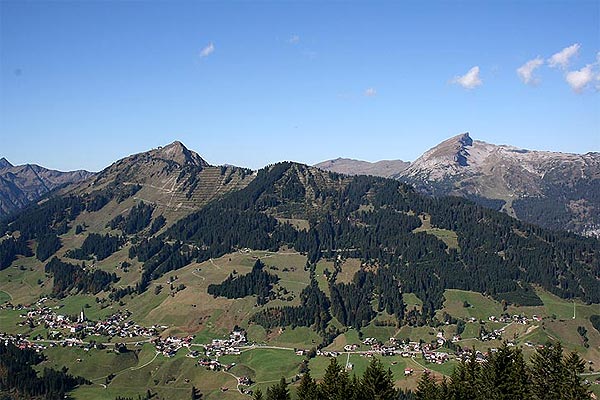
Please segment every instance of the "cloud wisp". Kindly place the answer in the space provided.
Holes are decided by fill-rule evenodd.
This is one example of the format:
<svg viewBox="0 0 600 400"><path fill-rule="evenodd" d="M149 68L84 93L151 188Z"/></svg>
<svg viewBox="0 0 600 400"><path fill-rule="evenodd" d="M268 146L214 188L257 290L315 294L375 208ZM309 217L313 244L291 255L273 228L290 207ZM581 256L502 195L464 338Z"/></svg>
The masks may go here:
<svg viewBox="0 0 600 400"><path fill-rule="evenodd" d="M203 58L207 57L212 54L215 50L215 47L213 43L211 41L208 45L203 48L202 49L200 52L200 57Z"/></svg>
<svg viewBox="0 0 600 400"><path fill-rule="evenodd" d="M592 64L589 64L578 70L568 72L565 76L565 80L569 85L576 93L580 93L587 87L589 83L593 81L595 76Z"/></svg>
<svg viewBox="0 0 600 400"><path fill-rule="evenodd" d="M288 39L288 43L293 44L298 44L300 42L300 38L299 35L293 35Z"/></svg>
<svg viewBox="0 0 600 400"><path fill-rule="evenodd" d="M544 59L538 56L537 58L528 61L516 70L517 74L523 82L528 85L535 85L539 84L540 80L536 77L534 75L535 70L540 67L544 64Z"/></svg>
<svg viewBox="0 0 600 400"><path fill-rule="evenodd" d="M373 97L377 95L377 90L374 88L370 87L366 89L365 90L363 94L365 95L363 96L369 97Z"/></svg>
<svg viewBox="0 0 600 400"><path fill-rule="evenodd" d="M464 75L460 76L456 76L451 82L451 83L459 85L466 89L470 90L482 85L483 83L480 77L480 70L479 66L474 66Z"/></svg>
<svg viewBox="0 0 600 400"><path fill-rule="evenodd" d="M579 52L580 46L579 42L565 48L551 56L548 60L549 66L554 67L558 67L562 69L566 69L569 65L570 59L577 55Z"/></svg>

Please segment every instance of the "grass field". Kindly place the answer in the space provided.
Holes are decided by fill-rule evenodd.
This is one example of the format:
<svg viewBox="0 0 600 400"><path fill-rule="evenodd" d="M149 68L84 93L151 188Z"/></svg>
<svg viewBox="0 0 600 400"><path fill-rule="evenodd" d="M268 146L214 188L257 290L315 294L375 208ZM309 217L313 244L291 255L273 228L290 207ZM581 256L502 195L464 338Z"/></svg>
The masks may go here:
<svg viewBox="0 0 600 400"><path fill-rule="evenodd" d="M459 290L449 289L444 292L445 302L442 310L455 317L467 318L472 317L479 319L487 320L490 315L499 316L502 312L502 305L490 297L486 297L478 293ZM465 301L469 303L469 307L464 307L464 303Z"/></svg>
<svg viewBox="0 0 600 400"><path fill-rule="evenodd" d="M411 310L416 307L417 311L421 309L423 304L422 300L418 298L415 294L411 293L403 293L403 300L406 305L407 310Z"/></svg>
<svg viewBox="0 0 600 400"><path fill-rule="evenodd" d="M276 346L289 347L303 349L309 349L318 345L323 339L313 330L307 327L298 327L293 329L289 328L284 329L281 334L277 333L269 337L268 343Z"/></svg>
<svg viewBox="0 0 600 400"><path fill-rule="evenodd" d="M7 292L1 291L0 292L0 304L2 304L8 301L11 301L12 297Z"/></svg>
<svg viewBox="0 0 600 400"><path fill-rule="evenodd" d="M422 215L418 217L421 219L422 225L412 231L416 233L423 232L432 235L436 237L443 242L449 247L447 248L452 248L460 250L458 243L458 237L456 232L449 230L433 227L431 224L429 215Z"/></svg>

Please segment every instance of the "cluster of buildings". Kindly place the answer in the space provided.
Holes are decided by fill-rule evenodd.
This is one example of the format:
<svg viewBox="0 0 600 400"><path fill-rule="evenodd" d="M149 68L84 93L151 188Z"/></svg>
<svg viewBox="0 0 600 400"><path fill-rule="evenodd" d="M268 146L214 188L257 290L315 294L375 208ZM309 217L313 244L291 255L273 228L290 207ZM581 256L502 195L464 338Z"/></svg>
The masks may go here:
<svg viewBox="0 0 600 400"><path fill-rule="evenodd" d="M467 349L463 350L457 351L456 356L456 360L460 362L462 362L470 360L473 354L472 350L465 350ZM475 351L475 361L479 363L482 363L486 361L487 357L487 353L484 353L480 351Z"/></svg>
<svg viewBox="0 0 600 400"><path fill-rule="evenodd" d="M390 345L385 345L376 339L371 337L363 339L362 344L370 347L369 350L358 351L359 344L349 344L344 347L344 352L359 354L366 357L371 357L376 355L381 356L390 356L415 357L420 354L427 362L441 364L449 360L449 354L445 352L436 351L438 344L433 343L403 342L393 337L389 339ZM317 356L334 357L338 356L342 353L335 351L317 350ZM306 354L306 350L299 349L295 351L297 355L302 356Z"/></svg>
<svg viewBox="0 0 600 400"><path fill-rule="evenodd" d="M156 336L151 342L155 347L157 352L167 357L171 357L175 356L180 349L184 347L189 348L194 337L194 336L179 337L171 336L164 337Z"/></svg>
<svg viewBox="0 0 600 400"><path fill-rule="evenodd" d="M481 334L479 339L482 341L498 340L502 338L503 329L497 329L493 331L488 333L483 333Z"/></svg>
<svg viewBox="0 0 600 400"><path fill-rule="evenodd" d="M531 319L526 316L522 315L513 315L511 316L507 314L504 314L499 317L493 316L488 317L489 322L511 323L515 323L525 325L532 322L538 322L542 321L542 317L535 315L533 315Z"/></svg>
<svg viewBox="0 0 600 400"><path fill-rule="evenodd" d="M39 353L47 348L47 347L41 344L29 341L26 336L18 334L9 334L0 332L0 343L3 343L6 347L10 343L22 350L25 349L32 349Z"/></svg>
<svg viewBox="0 0 600 400"><path fill-rule="evenodd" d="M76 318L67 315L57 314L54 308L45 306L29 309L27 313L19 315L24 320L18 324L22 326L28 325L31 326L43 326L48 329L52 337L60 338L63 332L74 333L82 332L86 335L127 338L140 337L145 337L149 338L159 335L159 329L166 328L157 326L147 327L140 326L128 318L132 315L128 310L123 311L119 311L102 320L96 321L90 321L86 318L83 308Z"/></svg>
<svg viewBox="0 0 600 400"><path fill-rule="evenodd" d="M241 329L234 329L230 334L229 339L213 339L210 344L204 345L207 356L217 358L223 355L237 355L241 354L240 347L248 344L245 330Z"/></svg>

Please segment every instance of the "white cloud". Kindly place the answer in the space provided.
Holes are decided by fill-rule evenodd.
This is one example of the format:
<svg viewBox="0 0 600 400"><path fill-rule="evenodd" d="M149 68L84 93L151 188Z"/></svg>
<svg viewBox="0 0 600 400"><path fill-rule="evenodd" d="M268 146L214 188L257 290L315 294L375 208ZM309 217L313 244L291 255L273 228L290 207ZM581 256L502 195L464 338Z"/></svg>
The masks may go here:
<svg viewBox="0 0 600 400"><path fill-rule="evenodd" d="M288 43L292 44L296 44L300 42L300 37L297 35L293 35L288 39Z"/></svg>
<svg viewBox="0 0 600 400"><path fill-rule="evenodd" d="M364 95L368 97L373 97L377 95L377 90L375 88L369 87L364 91Z"/></svg>
<svg viewBox="0 0 600 400"><path fill-rule="evenodd" d="M579 70L571 71L566 74L565 78L567 82L574 91L578 93L582 92L585 88L594 78L593 64L589 64Z"/></svg>
<svg viewBox="0 0 600 400"><path fill-rule="evenodd" d="M577 43L572 45L565 48L559 52L551 56L548 60L548 64L552 67L559 67L564 69L568 66L569 62L572 57L577 55L581 46Z"/></svg>
<svg viewBox="0 0 600 400"><path fill-rule="evenodd" d="M533 76L534 71L545 63L542 57L538 57L528 61L523 65L516 70L518 75L525 84L535 85L539 83L539 79Z"/></svg>
<svg viewBox="0 0 600 400"><path fill-rule="evenodd" d="M215 48L214 44L211 41L208 45L203 48L200 52L200 57L202 57L203 58L208 56L214 52Z"/></svg>
<svg viewBox="0 0 600 400"><path fill-rule="evenodd" d="M458 84L466 89L472 89L478 86L482 85L482 81L479 75L480 70L478 66L474 66L464 75L455 77L450 83Z"/></svg>

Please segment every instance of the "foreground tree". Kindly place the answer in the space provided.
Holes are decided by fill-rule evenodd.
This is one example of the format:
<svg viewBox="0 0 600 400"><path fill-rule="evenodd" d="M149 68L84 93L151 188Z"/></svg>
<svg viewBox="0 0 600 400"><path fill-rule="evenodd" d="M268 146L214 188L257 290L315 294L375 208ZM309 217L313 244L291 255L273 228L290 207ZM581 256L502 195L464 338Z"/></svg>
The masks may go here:
<svg viewBox="0 0 600 400"><path fill-rule="evenodd" d="M416 394L416 400L439 400L439 391L435 381L431 375L430 371L425 370L422 375L418 383Z"/></svg>
<svg viewBox="0 0 600 400"><path fill-rule="evenodd" d="M565 370L562 358L563 349L560 343L552 344L548 343L546 346L537 349L536 353L531 356L531 373L532 393L535 399L544 400L558 400L563 399L563 383L565 375Z"/></svg>
<svg viewBox="0 0 600 400"><path fill-rule="evenodd" d="M348 400L350 392L349 378L347 373L339 364L336 358L331 358L330 363L325 372L322 382L318 385L320 398L322 399L335 400Z"/></svg>
<svg viewBox="0 0 600 400"><path fill-rule="evenodd" d="M481 388L484 398L492 400L502 400L525 399L530 398L530 376L520 349L509 347L506 342L495 352L491 352L487 360L483 365L480 376Z"/></svg>
<svg viewBox="0 0 600 400"><path fill-rule="evenodd" d="M296 394L299 400L319 400L318 386L315 381L311 376L310 371L306 371L301 380Z"/></svg>
<svg viewBox="0 0 600 400"><path fill-rule="evenodd" d="M478 395L478 381L481 369L481 365L477 361L475 352L472 352L469 359L457 365L451 377L449 385L449 397L453 400L476 400Z"/></svg>
<svg viewBox="0 0 600 400"><path fill-rule="evenodd" d="M264 400L264 397L262 391L261 392L260 388L257 388L253 396L253 400Z"/></svg>
<svg viewBox="0 0 600 400"><path fill-rule="evenodd" d="M373 358L365 371L362 380L362 391L365 397L369 399L380 400L395 400L397 397L397 392L394 386L393 376L391 370L385 370L380 360Z"/></svg>
<svg viewBox="0 0 600 400"><path fill-rule="evenodd" d="M290 394L286 380L283 376L279 382L280 383L276 385L267 389L266 400L291 400Z"/></svg>
<svg viewBox="0 0 600 400"><path fill-rule="evenodd" d="M589 399L590 397L589 384L586 384L581 376L585 369L585 363L576 352L572 352L563 360L564 368L563 395L565 400L570 400Z"/></svg>

